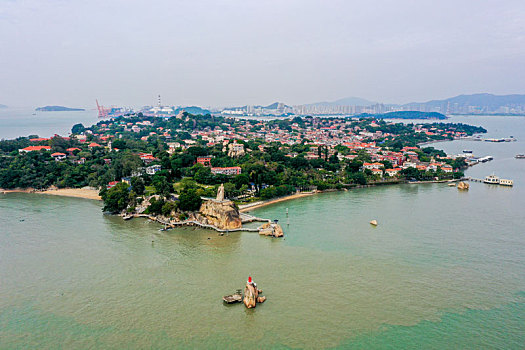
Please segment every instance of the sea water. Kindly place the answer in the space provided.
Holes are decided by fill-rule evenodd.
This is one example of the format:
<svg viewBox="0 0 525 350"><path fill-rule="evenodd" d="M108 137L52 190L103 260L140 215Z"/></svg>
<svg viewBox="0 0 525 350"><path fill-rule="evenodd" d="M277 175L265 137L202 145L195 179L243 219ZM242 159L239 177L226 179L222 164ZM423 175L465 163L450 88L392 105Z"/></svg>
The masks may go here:
<svg viewBox="0 0 525 350"><path fill-rule="evenodd" d="M475 183L466 191L438 184L384 186L311 196L254 210L257 216L280 220L285 232L285 239L274 239L251 233L233 233L219 237L215 231L184 228L161 232L159 225L140 219L125 221L118 217L102 215L101 202L32 194L0 194L0 348L111 348L239 348L248 346L266 348L453 349L522 349L525 339L525 161L512 158L517 153L525 153L525 118L501 117L460 117L461 121L482 125L489 130L488 137L516 137L518 142L500 143L456 141L435 145L452 153L471 148L476 155L493 155L494 161L474 166L466 172L468 176L481 177L492 173L515 181L513 188ZM241 305L224 305L220 297L243 287L250 274L269 299L255 309L247 310ZM380 222L376 228L368 224L373 218Z"/></svg>

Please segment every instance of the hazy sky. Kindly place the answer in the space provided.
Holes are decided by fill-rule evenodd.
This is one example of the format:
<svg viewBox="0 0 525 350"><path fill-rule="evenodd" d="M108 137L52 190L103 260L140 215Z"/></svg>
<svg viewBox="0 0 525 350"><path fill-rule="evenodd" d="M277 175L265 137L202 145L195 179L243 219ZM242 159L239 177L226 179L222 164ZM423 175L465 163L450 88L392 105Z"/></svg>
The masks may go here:
<svg viewBox="0 0 525 350"><path fill-rule="evenodd" d="M525 0L396 0L388 1L358 0L266 0L210 1L58 0L0 0L0 103L16 106L36 106L52 104L93 107L97 97L103 104L140 106L155 103L157 94L161 94L164 104L213 106L263 104L280 101L290 104L300 104L353 96L391 103L400 103L448 97L463 93L490 92L498 94L525 93Z"/></svg>

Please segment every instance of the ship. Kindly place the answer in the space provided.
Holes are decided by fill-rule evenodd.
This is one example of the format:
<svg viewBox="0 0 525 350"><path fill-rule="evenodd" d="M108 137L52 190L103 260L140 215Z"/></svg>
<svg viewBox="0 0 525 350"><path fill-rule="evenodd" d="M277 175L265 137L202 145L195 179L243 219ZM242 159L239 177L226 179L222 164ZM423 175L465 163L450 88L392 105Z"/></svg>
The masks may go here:
<svg viewBox="0 0 525 350"><path fill-rule="evenodd" d="M486 162L493 160L493 157L491 156L484 156L486 157L479 158L478 161L479 162L485 163Z"/></svg>
<svg viewBox="0 0 525 350"><path fill-rule="evenodd" d="M489 184L493 184L507 186L513 186L513 180L507 179L501 179L493 174L492 175L486 176L483 182Z"/></svg>
<svg viewBox="0 0 525 350"><path fill-rule="evenodd" d="M514 157L517 159L525 159L525 154L519 154Z"/></svg>
<svg viewBox="0 0 525 350"><path fill-rule="evenodd" d="M469 153L470 154L474 152L471 150L463 150L463 153Z"/></svg>
<svg viewBox="0 0 525 350"><path fill-rule="evenodd" d="M507 186L513 186L513 180L505 179L500 179L499 182L500 185Z"/></svg>
<svg viewBox="0 0 525 350"><path fill-rule="evenodd" d="M486 176L483 182L489 184L499 184L500 179L499 178L499 177L492 174L493 175Z"/></svg>

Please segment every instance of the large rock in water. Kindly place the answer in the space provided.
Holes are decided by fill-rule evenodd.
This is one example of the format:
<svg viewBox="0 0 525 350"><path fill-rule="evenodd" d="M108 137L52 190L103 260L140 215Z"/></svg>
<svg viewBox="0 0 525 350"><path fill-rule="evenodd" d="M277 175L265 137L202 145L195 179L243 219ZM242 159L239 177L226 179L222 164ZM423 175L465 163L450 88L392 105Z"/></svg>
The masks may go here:
<svg viewBox="0 0 525 350"><path fill-rule="evenodd" d="M466 182L459 182L458 186L456 187L460 190L468 190L469 188L469 184Z"/></svg>
<svg viewBox="0 0 525 350"><path fill-rule="evenodd" d="M237 206L232 201L226 200L222 201L212 200L208 200L202 204L199 211L198 219L201 223L212 225L220 229L236 229L242 227L242 223Z"/></svg>
<svg viewBox="0 0 525 350"><path fill-rule="evenodd" d="M259 234L262 235L276 237L283 237L284 234L282 228L279 224L271 223L268 222L259 227Z"/></svg>
<svg viewBox="0 0 525 350"><path fill-rule="evenodd" d="M244 294L243 302L247 308L255 308L257 303L262 303L266 301L266 297L260 295L262 292L262 290L256 288L253 284L247 283L245 287Z"/></svg>
<svg viewBox="0 0 525 350"><path fill-rule="evenodd" d="M249 284L247 284L244 291L244 296L243 301L246 307L249 308L255 308L258 295L258 291L255 289L253 285Z"/></svg>

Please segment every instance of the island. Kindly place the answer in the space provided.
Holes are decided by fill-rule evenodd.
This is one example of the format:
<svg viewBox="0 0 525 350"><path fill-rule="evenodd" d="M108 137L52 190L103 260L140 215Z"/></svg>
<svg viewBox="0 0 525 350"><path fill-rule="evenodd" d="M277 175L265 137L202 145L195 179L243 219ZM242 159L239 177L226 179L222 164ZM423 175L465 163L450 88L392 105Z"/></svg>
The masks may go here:
<svg viewBox="0 0 525 350"><path fill-rule="evenodd" d="M374 117L338 118L299 117L275 120L241 119L207 114L199 115L183 112L166 117L145 116L141 113L115 117L87 127L76 123L69 135L44 138L35 135L0 141L0 189L31 189L37 193L49 193L50 189L82 189L87 187L97 189L104 203L103 211L129 218L146 217L170 227L189 225L215 229L220 232L244 230L243 222L262 221L247 214L248 210L279 201L327 191L349 190L361 187L419 182L458 181L463 178L468 155L450 156L441 150L423 145L434 142L459 139L486 132L485 128L459 123L401 123ZM265 220L258 230L260 235L279 237L283 234L277 222Z"/></svg>
<svg viewBox="0 0 525 350"><path fill-rule="evenodd" d="M85 109L79 108L72 108L61 106L46 106L42 107L39 107L34 110L37 111L45 111L43 112L53 111L57 112L58 111L85 111Z"/></svg>
<svg viewBox="0 0 525 350"><path fill-rule="evenodd" d="M407 111L406 111L398 111L394 112L391 112L379 114L372 114L364 113L357 116L358 117L372 118L385 119L436 119L438 120L447 119L448 117L440 113L436 112Z"/></svg>

